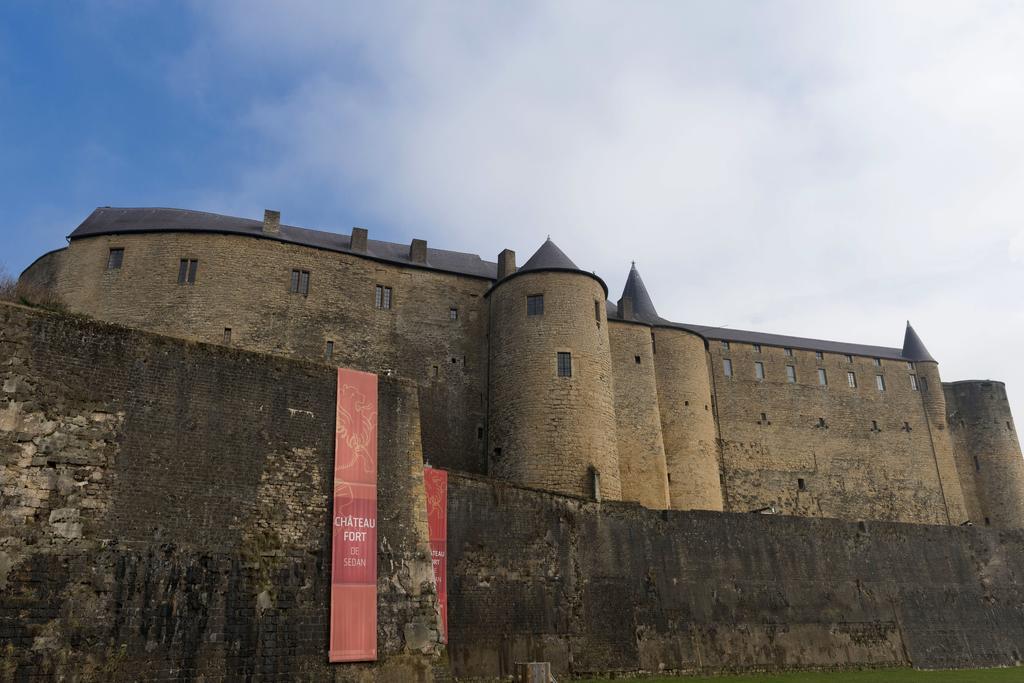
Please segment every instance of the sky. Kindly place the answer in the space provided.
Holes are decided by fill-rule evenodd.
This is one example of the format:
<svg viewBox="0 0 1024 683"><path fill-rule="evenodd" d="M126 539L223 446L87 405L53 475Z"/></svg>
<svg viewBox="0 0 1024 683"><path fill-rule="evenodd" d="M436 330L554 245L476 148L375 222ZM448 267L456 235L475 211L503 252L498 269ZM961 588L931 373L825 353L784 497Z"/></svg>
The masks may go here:
<svg viewBox="0 0 1024 683"><path fill-rule="evenodd" d="M1024 332L1024 3L993 1L615 2L383 2L212 0L190 2L5 0L0 6L0 262L13 275L63 240L96 206L171 206L260 218L264 208L279 209L284 223L344 233L361 224L375 238L473 252L491 260L510 247L523 263L548 235L581 267L601 275L616 300L634 259L661 315L675 321L898 347L908 318L939 362L943 380L1004 379L1017 416L1024 418L1024 364L1017 359Z"/></svg>

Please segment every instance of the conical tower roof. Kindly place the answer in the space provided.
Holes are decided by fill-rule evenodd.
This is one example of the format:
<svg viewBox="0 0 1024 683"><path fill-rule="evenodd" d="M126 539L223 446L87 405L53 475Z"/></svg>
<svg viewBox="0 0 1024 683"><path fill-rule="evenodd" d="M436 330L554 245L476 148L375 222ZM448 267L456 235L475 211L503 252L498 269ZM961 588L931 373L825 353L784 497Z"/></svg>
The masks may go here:
<svg viewBox="0 0 1024 683"><path fill-rule="evenodd" d="M902 351L902 356L907 359L913 361L925 361L936 362L927 349L911 325L908 320L905 333Z"/></svg>
<svg viewBox="0 0 1024 683"><path fill-rule="evenodd" d="M652 323L660 320L656 310L635 263L633 261L621 298L629 298L632 303L633 319L640 321Z"/></svg>
<svg viewBox="0 0 1024 683"><path fill-rule="evenodd" d="M533 270L548 270L552 269L565 270L580 270L549 237L542 245L517 272Z"/></svg>

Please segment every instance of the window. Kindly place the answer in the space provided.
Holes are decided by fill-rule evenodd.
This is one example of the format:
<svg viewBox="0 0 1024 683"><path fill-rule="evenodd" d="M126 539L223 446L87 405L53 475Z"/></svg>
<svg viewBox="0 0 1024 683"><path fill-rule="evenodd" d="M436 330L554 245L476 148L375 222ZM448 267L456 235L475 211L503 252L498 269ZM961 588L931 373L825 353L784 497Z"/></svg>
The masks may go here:
<svg viewBox="0 0 1024 683"><path fill-rule="evenodd" d="M798 478L798 490L801 491L806 491L806 483L804 479L802 478Z"/></svg>
<svg viewBox="0 0 1024 683"><path fill-rule="evenodd" d="M124 250L123 248L111 248L109 251L107 266L107 270L116 270L121 268L123 262Z"/></svg>
<svg viewBox="0 0 1024 683"><path fill-rule="evenodd" d="M819 385L823 386L827 386L828 382L827 381L827 374L825 368L818 368L817 372L818 376Z"/></svg>
<svg viewBox="0 0 1024 683"><path fill-rule="evenodd" d="M908 361L907 364L907 366L908 370L912 371L914 370L914 366L913 362Z"/></svg>
<svg viewBox="0 0 1024 683"><path fill-rule="evenodd" d="M848 386L851 388L856 388L857 386L856 376L854 372L850 371L847 372Z"/></svg>
<svg viewBox="0 0 1024 683"><path fill-rule="evenodd" d="M723 350L728 350L730 349L730 345L728 341L724 340L721 341L721 346Z"/></svg>
<svg viewBox="0 0 1024 683"><path fill-rule="evenodd" d="M733 374L732 363L730 359L723 359L723 368L724 376L728 377L732 377Z"/></svg>
<svg viewBox="0 0 1024 683"><path fill-rule="evenodd" d="M763 423L767 423L767 414L763 412L761 413L760 414L760 422Z"/></svg>
<svg viewBox="0 0 1024 683"><path fill-rule="evenodd" d="M878 425L878 424L877 420L872 420L872 424L871 431L876 433L881 431Z"/></svg>
<svg viewBox="0 0 1024 683"><path fill-rule="evenodd" d="M881 367L882 363L880 358L874 358L873 361L875 366L877 367Z"/></svg>
<svg viewBox="0 0 1024 683"><path fill-rule="evenodd" d="M478 440L482 440L483 438L483 427L479 426L477 428L477 436Z"/></svg>
<svg viewBox="0 0 1024 683"><path fill-rule="evenodd" d="M918 391L918 384L916 375L912 374L909 376L910 380L910 384L912 391Z"/></svg>
<svg viewBox="0 0 1024 683"><path fill-rule="evenodd" d="M883 375L876 375L876 386L878 391L885 392L885 383Z"/></svg>
<svg viewBox="0 0 1024 683"><path fill-rule="evenodd" d="M758 380L764 380L765 376L764 366L763 362L755 361L755 378Z"/></svg>
<svg viewBox="0 0 1024 683"><path fill-rule="evenodd" d="M223 335L223 343L228 346L231 342L232 336L232 328L224 328Z"/></svg>
<svg viewBox="0 0 1024 683"><path fill-rule="evenodd" d="M334 341L327 341L325 349L325 358L329 360L332 358L334 350Z"/></svg>
<svg viewBox="0 0 1024 683"><path fill-rule="evenodd" d="M572 377L572 368L571 353L567 352L557 352L557 375L560 377Z"/></svg>
<svg viewBox="0 0 1024 683"><path fill-rule="evenodd" d="M845 355L845 359L847 363L852 363L853 361L853 356L851 355Z"/></svg>
<svg viewBox="0 0 1024 683"><path fill-rule="evenodd" d="M986 526L990 526L991 525L990 518L988 517L984 517L984 521Z"/></svg>
<svg viewBox="0 0 1024 683"><path fill-rule="evenodd" d="M600 323L601 319L601 309L600 311L601 306L599 301L595 300L594 303L594 310L595 318L596 322Z"/></svg>
<svg viewBox="0 0 1024 683"><path fill-rule="evenodd" d="M302 294L304 296L308 296L310 275L309 271L301 270L292 270L291 275L290 292Z"/></svg>
<svg viewBox="0 0 1024 683"><path fill-rule="evenodd" d="M817 360L823 360L823 352L819 351L816 351L815 354Z"/></svg>
<svg viewBox="0 0 1024 683"><path fill-rule="evenodd" d="M762 348L760 344L753 344L753 349L755 353L760 353L762 352Z"/></svg>
<svg viewBox="0 0 1024 683"><path fill-rule="evenodd" d="M827 426L826 421L824 417L819 417L818 420L817 427L820 428L826 428Z"/></svg>
<svg viewBox="0 0 1024 683"><path fill-rule="evenodd" d="M178 284L194 284L196 280L196 275L198 264L198 260L192 259L181 259L180 262L178 278Z"/></svg>
<svg viewBox="0 0 1024 683"><path fill-rule="evenodd" d="M908 432L912 431L912 427L910 426L909 422L905 421L904 420L902 430L906 432Z"/></svg>
<svg viewBox="0 0 1024 683"><path fill-rule="evenodd" d="M652 354L656 354L656 338L654 333L652 330L651 335Z"/></svg>
<svg viewBox="0 0 1024 683"><path fill-rule="evenodd" d="M786 347L785 349L784 347L784 352L785 356L789 357L793 357L793 349L791 348Z"/></svg>
<svg viewBox="0 0 1024 683"><path fill-rule="evenodd" d="M380 285L377 285L375 291L375 306L377 309L386 310L391 309L392 297L392 288Z"/></svg>
<svg viewBox="0 0 1024 683"><path fill-rule="evenodd" d="M536 295L527 295L527 315L532 316L543 315L544 311L544 298L542 294Z"/></svg>
<svg viewBox="0 0 1024 683"><path fill-rule="evenodd" d="M927 391L928 387L927 378L923 376L919 378L919 382L920 390L923 391Z"/></svg>
<svg viewBox="0 0 1024 683"><path fill-rule="evenodd" d="M787 365L786 368L786 375L788 383L796 383L796 373L795 366Z"/></svg>
<svg viewBox="0 0 1024 683"><path fill-rule="evenodd" d="M453 321L458 319L458 307L451 307L449 310L449 319Z"/></svg>
<svg viewBox="0 0 1024 683"><path fill-rule="evenodd" d="M976 472L980 472L980 462L977 456L974 456L973 458L975 469Z"/></svg>
<svg viewBox="0 0 1024 683"><path fill-rule="evenodd" d="M641 364L641 356L637 355L635 355L635 362L637 365Z"/></svg>

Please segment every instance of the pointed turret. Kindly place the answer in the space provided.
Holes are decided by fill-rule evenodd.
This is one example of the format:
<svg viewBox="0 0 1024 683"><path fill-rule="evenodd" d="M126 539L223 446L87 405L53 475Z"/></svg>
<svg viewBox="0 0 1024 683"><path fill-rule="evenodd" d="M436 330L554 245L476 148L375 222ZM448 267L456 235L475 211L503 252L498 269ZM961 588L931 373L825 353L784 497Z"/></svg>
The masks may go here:
<svg viewBox="0 0 1024 683"><path fill-rule="evenodd" d="M534 270L580 270L569 258L549 237L543 244L519 270L518 272Z"/></svg>
<svg viewBox="0 0 1024 683"><path fill-rule="evenodd" d="M928 351L908 320L902 350L902 355L906 360L916 361L937 362Z"/></svg>
<svg viewBox="0 0 1024 683"><path fill-rule="evenodd" d="M633 261L628 277L618 304L618 316L625 320L635 320L650 323L657 323L660 319L634 261Z"/></svg>

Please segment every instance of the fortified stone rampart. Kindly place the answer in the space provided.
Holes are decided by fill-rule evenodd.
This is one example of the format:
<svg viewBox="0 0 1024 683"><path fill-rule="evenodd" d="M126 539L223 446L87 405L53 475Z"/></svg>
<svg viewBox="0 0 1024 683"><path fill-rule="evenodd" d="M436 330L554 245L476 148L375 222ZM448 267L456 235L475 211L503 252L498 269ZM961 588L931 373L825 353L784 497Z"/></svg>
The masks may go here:
<svg viewBox="0 0 1024 683"><path fill-rule="evenodd" d="M330 577L330 526L336 377L334 368L151 335L74 316L41 313L0 303L0 643L0 680L326 680L427 681L441 660L437 607L426 524L417 394L410 382L380 378L380 413L388 418L380 430L379 551L379 666L329 667L326 655Z"/></svg>
<svg viewBox="0 0 1024 683"><path fill-rule="evenodd" d="M1024 637L1024 531L884 523L696 511L652 511L630 503L595 503L461 475L450 477L449 542L450 631L449 656L455 674L473 676L509 675L516 661L551 661L556 675L671 670L690 672L832 668L894 667L943 668L1019 665Z"/></svg>
<svg viewBox="0 0 1024 683"><path fill-rule="evenodd" d="M943 385L949 426L957 456L956 464L965 498L967 513L973 523L1008 528L1024 528L1024 463L1003 382L987 381L961 381Z"/></svg>
<svg viewBox="0 0 1024 683"><path fill-rule="evenodd" d="M604 502L522 488L492 479L449 473L449 644L442 650L426 525L417 395L412 384L393 378L380 379L379 464L378 646L382 659L377 665L327 665L330 508L336 381L333 367L169 338L67 315L2 304L0 310L0 637L3 680L244 680L433 681L454 674L490 678L508 675L516 660L551 660L557 673L744 670L881 666L964 667L1019 664L1024 636L1024 530L860 522L698 511L654 511L634 503Z"/></svg>

